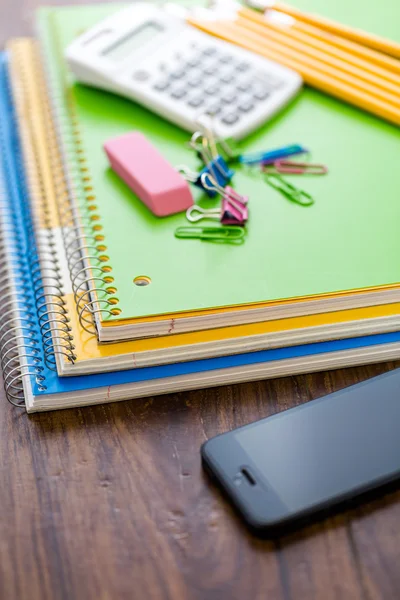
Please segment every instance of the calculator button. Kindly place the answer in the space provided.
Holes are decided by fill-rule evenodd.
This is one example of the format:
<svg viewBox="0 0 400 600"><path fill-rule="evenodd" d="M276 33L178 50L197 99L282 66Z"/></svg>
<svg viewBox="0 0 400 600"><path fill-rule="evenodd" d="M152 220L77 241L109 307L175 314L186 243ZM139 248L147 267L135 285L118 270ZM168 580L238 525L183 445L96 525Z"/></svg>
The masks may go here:
<svg viewBox="0 0 400 600"><path fill-rule="evenodd" d="M251 90L252 86L253 85L251 80L246 79L241 81L237 84L237 89L242 92L248 92Z"/></svg>
<svg viewBox="0 0 400 600"><path fill-rule="evenodd" d="M160 91L164 91L168 88L170 84L168 80L164 79L165 80L161 80L155 83L155 85L153 86L155 90Z"/></svg>
<svg viewBox="0 0 400 600"><path fill-rule="evenodd" d="M203 80L199 77L193 76L194 77L190 77L187 81L187 84L191 87L197 87L201 85L202 81Z"/></svg>
<svg viewBox="0 0 400 600"><path fill-rule="evenodd" d="M149 79L150 75L150 73L144 70L138 70L133 73L133 78L137 81L145 81Z"/></svg>
<svg viewBox="0 0 400 600"><path fill-rule="evenodd" d="M219 61L224 64L227 64L232 62L233 61L233 57L230 55L224 55L220 57Z"/></svg>
<svg viewBox="0 0 400 600"><path fill-rule="evenodd" d="M187 60L187 65L190 67L196 67L200 65L202 57L196 54Z"/></svg>
<svg viewBox="0 0 400 600"><path fill-rule="evenodd" d="M207 47L203 50L203 54L206 56L211 56L216 54L217 52L217 50L213 47Z"/></svg>
<svg viewBox="0 0 400 600"><path fill-rule="evenodd" d="M209 84L204 88L205 93L208 95L214 95L218 93L219 88L217 84L213 83Z"/></svg>
<svg viewBox="0 0 400 600"><path fill-rule="evenodd" d="M269 88L267 87L263 87L265 88L259 88L255 90L254 94L254 98L261 101L261 100L265 100L267 98L271 95L271 92Z"/></svg>
<svg viewBox="0 0 400 600"><path fill-rule="evenodd" d="M191 98L188 102L188 105L194 108L198 108L199 107L203 104L204 100L204 97L199 95L200 96L195 96Z"/></svg>
<svg viewBox="0 0 400 600"><path fill-rule="evenodd" d="M179 79L183 78L185 74L185 70L183 69L176 69L176 70L171 72L169 76L173 79Z"/></svg>
<svg viewBox="0 0 400 600"><path fill-rule="evenodd" d="M224 73L220 78L221 81L226 84L231 84L234 80L234 75L230 72L226 72L228 73Z"/></svg>
<svg viewBox="0 0 400 600"><path fill-rule="evenodd" d="M180 99L184 97L186 95L187 91L185 88L175 88L171 93L171 97L175 98L176 99Z"/></svg>
<svg viewBox="0 0 400 600"><path fill-rule="evenodd" d="M245 72L249 70L250 68L250 63L248 62L241 62L236 65L236 69L241 72Z"/></svg>
<svg viewBox="0 0 400 600"><path fill-rule="evenodd" d="M239 103L238 107L241 112L246 113L251 111L254 107L254 102L250 99L248 100L243 100Z"/></svg>
<svg viewBox="0 0 400 600"><path fill-rule="evenodd" d="M223 116L222 121L224 123L227 125L232 125L236 123L239 119L239 115L238 115L235 113L228 113Z"/></svg>
<svg viewBox="0 0 400 600"><path fill-rule="evenodd" d="M237 96L238 95L234 92L236 91L227 91L229 92L225 92L221 97L221 101L225 104L232 104L235 100Z"/></svg>
<svg viewBox="0 0 400 600"><path fill-rule="evenodd" d="M213 116L218 114L221 110L221 103L219 102L214 102L210 104L209 104L206 109L206 114L211 115Z"/></svg>
<svg viewBox="0 0 400 600"><path fill-rule="evenodd" d="M218 72L218 68L215 64L211 64L204 68L204 74L208 76L212 76L216 74Z"/></svg>

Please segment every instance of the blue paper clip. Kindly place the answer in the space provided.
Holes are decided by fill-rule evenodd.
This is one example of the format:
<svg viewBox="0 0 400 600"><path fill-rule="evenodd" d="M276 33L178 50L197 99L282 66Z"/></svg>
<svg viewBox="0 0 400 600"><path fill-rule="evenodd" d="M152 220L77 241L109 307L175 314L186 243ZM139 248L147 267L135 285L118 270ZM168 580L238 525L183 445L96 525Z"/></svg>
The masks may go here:
<svg viewBox="0 0 400 600"><path fill-rule="evenodd" d="M268 164L273 164L276 160L283 159L290 156L307 153L309 151L301 145L296 144L269 151L254 153L243 155L239 157L239 161L244 164L251 164L262 163L263 165Z"/></svg>

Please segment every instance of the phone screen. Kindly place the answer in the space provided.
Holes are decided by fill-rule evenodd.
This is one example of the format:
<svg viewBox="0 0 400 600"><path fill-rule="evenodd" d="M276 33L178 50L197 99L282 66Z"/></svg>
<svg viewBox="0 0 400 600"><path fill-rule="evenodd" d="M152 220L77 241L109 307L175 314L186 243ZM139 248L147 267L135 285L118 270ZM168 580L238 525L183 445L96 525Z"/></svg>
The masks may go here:
<svg viewBox="0 0 400 600"><path fill-rule="evenodd" d="M261 476L267 488L273 490L289 513L297 512L354 490L367 486L370 482L389 477L400 471L400 371L374 379L277 415L233 432L234 437Z"/></svg>

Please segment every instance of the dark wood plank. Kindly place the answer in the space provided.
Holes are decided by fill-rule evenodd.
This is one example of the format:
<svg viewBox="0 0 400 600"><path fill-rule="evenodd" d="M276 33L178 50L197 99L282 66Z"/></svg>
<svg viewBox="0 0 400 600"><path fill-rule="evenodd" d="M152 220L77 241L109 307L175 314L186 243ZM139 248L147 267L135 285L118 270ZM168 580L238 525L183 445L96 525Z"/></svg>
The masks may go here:
<svg viewBox="0 0 400 600"><path fill-rule="evenodd" d="M28 416L12 407L0 396L0 597L9 600L111 600L117 599L176 600L379 600L398 599L400 587L399 553L400 494L393 494L273 543L252 538L222 497L202 474L199 453L201 442L214 435L393 368L394 363L187 393L83 409ZM0 40L30 32L35 0L2 0L0 8Z"/></svg>

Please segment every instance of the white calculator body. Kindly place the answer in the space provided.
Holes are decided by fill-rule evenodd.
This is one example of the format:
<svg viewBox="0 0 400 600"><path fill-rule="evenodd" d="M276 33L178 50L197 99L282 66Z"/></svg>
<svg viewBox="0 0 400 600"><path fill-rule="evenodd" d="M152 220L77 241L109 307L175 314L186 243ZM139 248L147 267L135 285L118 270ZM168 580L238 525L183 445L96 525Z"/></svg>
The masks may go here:
<svg viewBox="0 0 400 600"><path fill-rule="evenodd" d="M78 81L126 96L141 104L190 132L198 130L202 115L212 115L212 128L219 137L242 138L273 116L296 94L302 83L301 77L295 72L276 63L197 30L167 8L147 3L138 2L106 19L73 41L66 51L66 59Z"/></svg>

